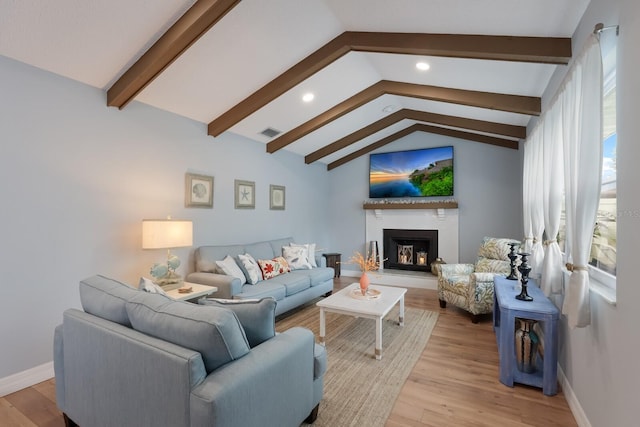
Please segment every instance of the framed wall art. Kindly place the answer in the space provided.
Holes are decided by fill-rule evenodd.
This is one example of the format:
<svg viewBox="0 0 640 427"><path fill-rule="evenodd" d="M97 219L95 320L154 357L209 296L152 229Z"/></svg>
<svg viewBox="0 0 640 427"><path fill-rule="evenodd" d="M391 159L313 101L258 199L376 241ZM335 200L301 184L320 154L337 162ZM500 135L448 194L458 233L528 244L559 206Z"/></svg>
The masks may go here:
<svg viewBox="0 0 640 427"><path fill-rule="evenodd" d="M213 188L214 178L210 176L201 175L189 173L186 173L185 178L186 187L185 190L185 207L192 207L213 208Z"/></svg>
<svg viewBox="0 0 640 427"><path fill-rule="evenodd" d="M285 187L277 185L270 185L270 194L269 192L270 208L272 210L285 210Z"/></svg>
<svg viewBox="0 0 640 427"><path fill-rule="evenodd" d="M235 209L255 209L255 182L239 180L235 180Z"/></svg>

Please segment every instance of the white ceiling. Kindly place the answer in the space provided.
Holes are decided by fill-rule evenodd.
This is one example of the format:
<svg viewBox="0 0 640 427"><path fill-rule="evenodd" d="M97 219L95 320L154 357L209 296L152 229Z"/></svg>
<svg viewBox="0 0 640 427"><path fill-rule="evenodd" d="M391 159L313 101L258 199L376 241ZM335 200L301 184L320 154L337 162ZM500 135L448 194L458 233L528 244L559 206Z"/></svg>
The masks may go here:
<svg viewBox="0 0 640 427"><path fill-rule="evenodd" d="M138 95L135 100L205 123L209 123L328 42L345 31L398 32L554 37L571 37L590 0L242 0ZM0 0L0 54L105 90L109 88L195 1L165 0ZM230 131L263 143L272 140L258 133L268 127L287 132L380 80L387 80L460 89L541 97L557 65L408 55L358 52L353 51L343 56L232 127ZM528 123L531 116L393 95L384 95L301 138L283 149L306 155L388 115L382 108L410 109L523 126ZM403 120L319 161L329 163L412 124L412 120ZM420 72L414 66L420 58L432 65L429 71ZM308 105L301 101L302 93L315 92L316 98Z"/></svg>

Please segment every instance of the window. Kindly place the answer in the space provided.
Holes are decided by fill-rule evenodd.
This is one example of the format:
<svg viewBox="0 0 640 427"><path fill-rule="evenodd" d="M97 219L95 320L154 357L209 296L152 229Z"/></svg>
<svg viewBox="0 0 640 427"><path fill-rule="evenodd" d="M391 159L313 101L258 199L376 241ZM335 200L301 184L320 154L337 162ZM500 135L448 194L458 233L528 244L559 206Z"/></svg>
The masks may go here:
<svg viewBox="0 0 640 427"><path fill-rule="evenodd" d="M594 231L591 252L589 261L590 275L593 279L611 289L615 289L616 283L617 210L616 171L617 136L616 127L616 49L617 35L615 31L605 31L601 33L600 41L603 60L603 133L602 137L603 151L600 199ZM563 207L561 216L558 240L562 251L564 252L565 234L565 211Z"/></svg>
<svg viewBox="0 0 640 427"><path fill-rule="evenodd" d="M616 158L617 146L616 117L616 42L617 36L615 31L603 31L600 40L603 57L604 84L603 91L603 152L600 200L594 232L589 264L593 267L592 273L598 281L610 286L615 287L616 263L617 224Z"/></svg>

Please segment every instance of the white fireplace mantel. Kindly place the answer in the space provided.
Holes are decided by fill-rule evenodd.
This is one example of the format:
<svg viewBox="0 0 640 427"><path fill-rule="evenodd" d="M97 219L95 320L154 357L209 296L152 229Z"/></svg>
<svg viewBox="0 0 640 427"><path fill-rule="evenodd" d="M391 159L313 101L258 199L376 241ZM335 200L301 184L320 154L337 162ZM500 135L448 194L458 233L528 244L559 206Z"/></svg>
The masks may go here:
<svg viewBox="0 0 640 427"><path fill-rule="evenodd" d="M386 258L383 246L383 229L415 229L438 230L438 256L442 258L448 263L457 263L459 256L459 248L458 244L459 238L458 209L447 209L444 215L438 211L443 208L429 209L391 209L377 215L375 209L366 209L366 227L365 234L367 242L377 241L382 259Z"/></svg>

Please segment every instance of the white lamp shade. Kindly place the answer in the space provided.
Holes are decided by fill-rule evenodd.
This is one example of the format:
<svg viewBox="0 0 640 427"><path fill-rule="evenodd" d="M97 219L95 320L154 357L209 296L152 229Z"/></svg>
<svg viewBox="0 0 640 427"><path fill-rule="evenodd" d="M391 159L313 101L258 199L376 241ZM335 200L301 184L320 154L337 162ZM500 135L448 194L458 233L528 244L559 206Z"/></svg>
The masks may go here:
<svg viewBox="0 0 640 427"><path fill-rule="evenodd" d="M142 249L164 249L193 246L193 230L192 221L182 220L164 219L166 220L143 220L142 237Z"/></svg>

